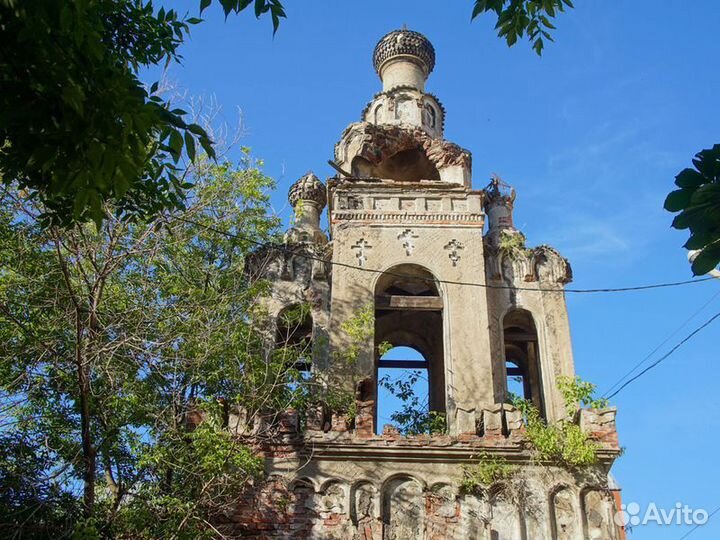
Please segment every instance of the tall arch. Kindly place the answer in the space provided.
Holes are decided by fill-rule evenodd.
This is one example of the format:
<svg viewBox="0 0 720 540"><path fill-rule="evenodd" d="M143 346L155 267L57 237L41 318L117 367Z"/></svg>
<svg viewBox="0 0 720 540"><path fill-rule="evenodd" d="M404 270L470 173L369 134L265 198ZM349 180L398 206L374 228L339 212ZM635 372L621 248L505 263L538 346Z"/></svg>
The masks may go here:
<svg viewBox="0 0 720 540"><path fill-rule="evenodd" d="M428 410L438 413L446 413L446 399L444 357L443 302L436 278L426 269L418 265L404 264L391 268L381 275L375 286L375 350L378 351L381 344L389 344L394 347L408 347L418 352L423 359L382 358L377 354L375 374L377 384L379 369L412 369L427 370L428 388ZM377 407L375 416L377 421Z"/></svg>
<svg viewBox="0 0 720 540"><path fill-rule="evenodd" d="M538 343L538 334L532 314L525 309L515 308L507 312L503 320L503 331L504 357L506 377L506 395L512 393L517 395L521 398L532 402L544 416L545 407L542 383L542 377Z"/></svg>
<svg viewBox="0 0 720 540"><path fill-rule="evenodd" d="M551 491L550 502L550 511L552 534L552 538L556 540L583 540L583 537L577 496L573 490L566 486L560 485Z"/></svg>

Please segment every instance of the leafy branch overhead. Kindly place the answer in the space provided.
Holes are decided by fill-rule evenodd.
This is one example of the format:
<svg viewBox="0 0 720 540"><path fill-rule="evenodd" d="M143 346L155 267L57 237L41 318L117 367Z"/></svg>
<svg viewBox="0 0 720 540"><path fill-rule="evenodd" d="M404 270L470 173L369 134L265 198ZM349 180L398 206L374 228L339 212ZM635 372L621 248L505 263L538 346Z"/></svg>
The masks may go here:
<svg viewBox="0 0 720 540"><path fill-rule="evenodd" d="M211 138L201 126L187 121L187 112L175 108L157 93L157 82L148 89L138 77L139 70L180 60L179 48L188 35L191 26L202 22L200 18L180 16L176 10L155 7L151 0L87 0L80 2L49 0L0 1L0 178L5 185L15 182L43 204L46 222L65 225L92 220L98 223L105 218L106 203L112 202L116 213L132 216L150 217L165 209L182 209L188 187L180 162L183 155L193 162L200 147L210 157L215 156ZM220 1L225 13L241 11L253 3L257 17L269 12L276 30L284 11L277 0ZM200 7L207 7L211 2L203 0Z"/></svg>
<svg viewBox="0 0 720 540"><path fill-rule="evenodd" d="M671 212L680 212L673 220L672 226L677 229L689 229L690 237L684 246L689 250L700 250L693 262L692 267L694 275L703 275L717 268L720 263L720 144L716 144L712 148L703 150L697 154L693 160L694 168L686 168L676 176L675 183L680 189L670 192L665 201L665 209Z"/></svg>
<svg viewBox="0 0 720 540"><path fill-rule="evenodd" d="M498 36L505 39L508 46L512 46L526 35L531 42L536 54L541 55L545 45L545 40L554 41L550 32L556 28L551 21L560 13L564 12L566 8L573 8L574 6L571 0L476 0L473 8L472 20L487 12L494 12L498 18L495 27L498 31Z"/></svg>

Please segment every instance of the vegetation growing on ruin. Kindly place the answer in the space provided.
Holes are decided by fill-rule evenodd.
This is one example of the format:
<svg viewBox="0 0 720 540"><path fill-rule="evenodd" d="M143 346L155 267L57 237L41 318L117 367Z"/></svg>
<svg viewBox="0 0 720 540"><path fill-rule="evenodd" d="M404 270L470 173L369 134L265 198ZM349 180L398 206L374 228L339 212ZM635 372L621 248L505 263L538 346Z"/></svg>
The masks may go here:
<svg viewBox="0 0 720 540"><path fill-rule="evenodd" d="M500 232L498 246L501 252L505 253L510 257L514 259L527 252L525 235L518 231L510 231L504 230Z"/></svg>
<svg viewBox="0 0 720 540"><path fill-rule="evenodd" d="M517 468L508 462L505 458L493 455L484 452L477 457L478 461L470 465L463 466L463 478L461 484L461 489L465 492L472 493L483 487L488 487L497 482L508 479L517 472Z"/></svg>
<svg viewBox="0 0 720 540"><path fill-rule="evenodd" d="M521 399L516 396L512 398L512 404L522 412L526 425L526 436L539 461L550 462L571 467L578 467L596 464L598 445L574 420L580 406L602 409L608 405L607 400L593 398L596 386L579 378L559 377L558 387L563 397L567 417L555 423L547 423L536 406L530 401Z"/></svg>

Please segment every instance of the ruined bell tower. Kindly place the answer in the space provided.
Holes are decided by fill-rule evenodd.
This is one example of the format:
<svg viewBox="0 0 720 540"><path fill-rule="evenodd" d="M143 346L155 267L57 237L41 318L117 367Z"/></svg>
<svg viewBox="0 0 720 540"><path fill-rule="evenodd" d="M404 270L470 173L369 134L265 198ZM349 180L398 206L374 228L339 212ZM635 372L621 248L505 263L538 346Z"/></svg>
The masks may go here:
<svg viewBox="0 0 720 540"><path fill-rule="evenodd" d="M266 447L268 482L235 518L245 537L334 539L621 540L625 534L613 519L619 494L608 473L619 452L613 408L568 411L557 382L575 377L564 285L573 279L569 263L551 246L528 247L512 221L516 192L497 177L481 182L482 189L473 189L471 153L444 138L445 110L439 99L425 89L436 62L434 47L424 35L407 29L387 33L376 45L372 60L383 87L363 110L360 121L348 125L337 142L331 163L338 173L324 183L310 172L292 186L289 196L297 217L283 244L262 251L262 275L273 284L265 306L272 321L299 303L310 306L303 328L313 353L304 369L354 395L352 414L324 405L305 412L301 423L293 410L280 420L278 444ZM410 435L378 423L378 370L406 367L426 370L429 410L444 420L444 429ZM527 438L527 414L512 405L511 392L530 403L547 424L574 424L593 441L597 460L580 468L538 458ZM371 310L373 325L361 343L352 343L345 326L360 310ZM467 471L485 461L510 473L467 487ZM423 359L419 361L385 360L384 346L413 348ZM350 374L339 359L350 346L358 349ZM330 234L319 224L326 206ZM280 497L289 503L280 508L272 502Z"/></svg>

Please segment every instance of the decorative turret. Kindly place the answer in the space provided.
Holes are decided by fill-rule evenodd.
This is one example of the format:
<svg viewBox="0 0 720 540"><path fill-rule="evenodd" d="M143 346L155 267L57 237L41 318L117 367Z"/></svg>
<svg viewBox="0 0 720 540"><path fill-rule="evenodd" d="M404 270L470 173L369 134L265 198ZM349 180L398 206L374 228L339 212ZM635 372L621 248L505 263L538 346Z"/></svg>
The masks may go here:
<svg viewBox="0 0 720 540"><path fill-rule="evenodd" d="M373 55L373 64L383 83L383 88L367 106L363 112L363 121L377 125L390 124L420 128L433 138L443 138L444 108L436 97L424 91L425 82L435 66L435 51L429 40L423 35L417 32L404 29L393 31L387 34L377 43Z"/></svg>
<svg viewBox="0 0 720 540"><path fill-rule="evenodd" d="M503 232L513 235L516 234L523 235L515 229L513 222L513 210L516 193L514 188L502 181L500 177L493 174L490 182L483 191L485 196L484 201L484 207L488 220L488 236L491 242L497 244L499 238Z"/></svg>
<svg viewBox="0 0 720 540"><path fill-rule="evenodd" d="M393 31L385 35L376 45L373 56L374 67L383 82L383 92L399 86L408 86L423 91L425 82L435 65L435 51L433 46L425 36L417 32L405 29Z"/></svg>
<svg viewBox="0 0 720 540"><path fill-rule="evenodd" d="M490 182L483 191L485 195L484 207L488 218L489 230L514 229L513 220L513 210L516 193L513 187L505 183L498 175L493 174Z"/></svg>
<svg viewBox="0 0 720 540"><path fill-rule="evenodd" d="M325 184L312 172L308 172L294 183L289 190L288 199L294 210L295 220L294 226L288 232L288 240L292 242L311 242L326 243L327 239L320 227L320 214L327 202L327 192Z"/></svg>

